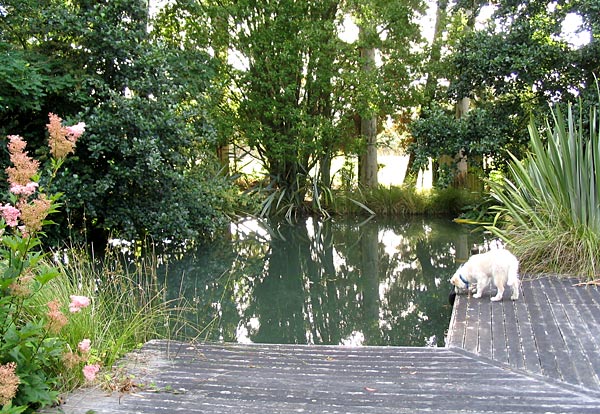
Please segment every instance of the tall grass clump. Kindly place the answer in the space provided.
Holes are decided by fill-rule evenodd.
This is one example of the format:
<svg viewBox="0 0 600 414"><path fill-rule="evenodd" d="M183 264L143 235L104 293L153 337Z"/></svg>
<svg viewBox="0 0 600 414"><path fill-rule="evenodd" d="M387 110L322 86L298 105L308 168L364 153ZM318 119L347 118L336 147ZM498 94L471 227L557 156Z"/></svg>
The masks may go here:
<svg viewBox="0 0 600 414"><path fill-rule="evenodd" d="M417 190L413 182L409 182L401 186L380 186L376 188L362 190L358 189L351 192L345 191L337 191L333 198L333 212L337 214L368 214L385 216L402 217L417 215L446 215L453 216L457 215L467 206L474 203L480 196L467 190L450 188L421 191Z"/></svg>
<svg viewBox="0 0 600 414"><path fill-rule="evenodd" d="M94 260L84 249L70 248L53 254L53 265L58 271L58 276L45 285L36 295L33 309L43 309L45 304L52 300L68 304L72 295L90 298L90 304L86 311L71 315L68 323L61 330L60 335L72 349L84 338L89 338L90 342L89 356L92 361L107 369L113 366L118 359L128 352L139 347L149 340L157 338L169 338L181 319L182 311L178 302L166 300L166 287L159 282L156 272L157 266L152 256L134 259L121 255L118 250L109 248L103 260ZM65 370L59 373L61 391L67 391L82 385L84 379L76 372ZM105 376L112 380L108 369Z"/></svg>
<svg viewBox="0 0 600 414"><path fill-rule="evenodd" d="M508 243L521 261L522 268L526 271L541 273L556 273L597 279L600 267L600 131L597 106L590 109L589 119L585 119L581 109L577 117L574 113L573 106L569 104L565 115L558 105L553 108L542 133L533 120L529 126L531 152L522 160L518 160L513 155L506 178L499 182L489 181L492 195L498 202L496 221L488 229Z"/></svg>

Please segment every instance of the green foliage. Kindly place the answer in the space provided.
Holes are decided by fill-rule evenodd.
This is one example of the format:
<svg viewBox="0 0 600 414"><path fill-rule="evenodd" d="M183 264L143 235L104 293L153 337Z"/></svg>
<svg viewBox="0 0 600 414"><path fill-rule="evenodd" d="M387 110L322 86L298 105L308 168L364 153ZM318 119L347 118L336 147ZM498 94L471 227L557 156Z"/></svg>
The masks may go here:
<svg viewBox="0 0 600 414"><path fill-rule="evenodd" d="M323 154L329 154L336 146L333 115L334 107L332 81L336 68L335 59L340 43L336 36L334 22L337 6L335 1L299 2L286 0L277 4L265 4L258 8L252 7L246 2L240 2L229 10L234 22L244 22L249 29L232 37L232 47L249 59L249 70L237 74L243 99L240 103L238 124L251 147L256 150L261 161L269 173L269 190L282 199L280 203L264 204L265 208L282 203L302 212L305 196L311 189L313 180L309 173Z"/></svg>
<svg viewBox="0 0 600 414"><path fill-rule="evenodd" d="M429 70L428 77L449 82L438 82L437 90L432 92L430 83L426 98L433 100L432 104L427 101L419 120L414 124L415 141L409 148L414 152L417 169L428 156L436 158L441 154L453 156L459 148L466 150L470 162L481 163L477 156L493 155L494 168L504 171L509 160L506 149L520 159L529 141L527 125L531 116L545 117L548 99L554 102L570 100L586 95L586 86L593 84L593 76L600 68L597 61L598 41L574 48L561 38L565 17L573 12L583 19L582 29L597 33L598 22L595 1L557 2L546 0L501 1L494 4L494 13L484 26L475 24L475 19L486 2L459 1L450 11L452 15L444 20L447 54ZM465 97L469 98L472 109L465 126L455 119L451 106ZM440 111L439 106L448 108L447 112ZM584 97L583 104L588 105Z"/></svg>
<svg viewBox="0 0 600 414"><path fill-rule="evenodd" d="M405 106L413 96L416 88L409 86L419 60L413 51L413 41L419 41L418 30L413 18L422 5L422 1L342 2L338 0L257 2L251 1L207 1L201 3L181 0L170 4L161 13L159 31L181 45L209 45L222 61L218 78L222 80L223 98L213 105L221 111L216 124L220 142L226 141L244 148L250 147L266 172L262 213L298 216L315 211L324 215L331 183L328 162L339 152L354 154L365 149L353 126L357 115L383 116ZM355 44L348 44L339 38L340 27L345 14L350 14L365 27L373 28ZM361 69L364 62L355 49L366 47L366 43L380 49L385 67L367 73ZM235 68L225 63L239 59ZM383 27L387 37L376 32ZM223 138L223 130L232 132Z"/></svg>
<svg viewBox="0 0 600 414"><path fill-rule="evenodd" d="M489 229L510 244L523 263L523 267L534 271L555 272L593 278L598 276L600 244L600 216L598 207L600 190L600 128L597 108L593 108L589 117L590 123L586 126L583 122L583 112L577 118L569 104L566 119L558 105L553 110L552 121L545 124L545 138L540 134L540 130L532 120L530 125L531 145L531 154L521 161L513 157L509 170L509 176L502 182L489 181L493 196L499 201L497 221Z"/></svg>
<svg viewBox="0 0 600 414"><path fill-rule="evenodd" d="M99 229L130 239L151 237L159 241L165 238L173 238L178 241L207 238L224 223L225 213L233 210L231 198L235 195L233 188L224 177L219 177L215 159L203 148L205 144L167 102L135 97L126 98L115 94L112 99L94 109L88 117L88 134L82 138L77 154L57 182L68 198L65 206L70 220L85 221L84 214L94 221L85 223L90 230Z"/></svg>
<svg viewBox="0 0 600 414"><path fill-rule="evenodd" d="M381 186L373 189L353 191L342 191L334 192L333 197L332 210L334 214L361 215L367 214L383 216L395 216L402 217L414 215L441 215L456 216L466 208L480 199L481 195L465 190L451 188L437 189L429 191L419 191L415 189L414 183L408 183L402 186Z"/></svg>
<svg viewBox="0 0 600 414"><path fill-rule="evenodd" d="M170 39L164 39L158 30L149 34L148 2L140 0L45 2L18 0L3 2L2 27L0 35L0 133L10 134L17 130L27 136L31 150L44 160L48 157L40 127L47 121L48 108L60 108L62 117L88 119L88 133L74 158L68 161L51 188L64 191L65 208L55 217L60 226L47 231L54 241L70 236L77 240L105 242L109 232L128 238L152 237L157 240L172 239L180 242L211 237L235 204L236 189L220 174L213 153L221 132L216 131L211 103L214 92L209 85L217 70L202 47L182 47Z"/></svg>
<svg viewBox="0 0 600 414"><path fill-rule="evenodd" d="M487 107L481 107L470 111L462 119L456 119L453 113L435 105L423 111L420 119L414 121L410 127L414 141L407 146L407 150L413 153L415 158L412 170L418 170L427 166L429 158L438 159L443 156L458 154L460 150L471 160L491 159L493 163L487 163L487 170L483 171L484 175L489 174L492 168L497 169L503 169L509 160L505 149L511 149L515 154L519 154L525 141L520 133L515 133L522 129L515 123L506 121L498 114L505 109L501 101ZM449 179L451 183L455 173L451 172Z"/></svg>

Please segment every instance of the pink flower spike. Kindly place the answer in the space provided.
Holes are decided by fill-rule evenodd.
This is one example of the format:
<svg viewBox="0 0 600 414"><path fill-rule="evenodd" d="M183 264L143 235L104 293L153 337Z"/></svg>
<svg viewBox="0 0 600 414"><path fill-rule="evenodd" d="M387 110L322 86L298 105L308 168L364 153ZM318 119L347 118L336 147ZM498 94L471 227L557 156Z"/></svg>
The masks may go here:
<svg viewBox="0 0 600 414"><path fill-rule="evenodd" d="M39 185L38 183L34 182L30 182L25 185L24 186L19 184L12 184L9 191L16 195L20 195L27 196L32 195L37 189Z"/></svg>
<svg viewBox="0 0 600 414"><path fill-rule="evenodd" d="M71 313L75 313L80 311L81 309L86 307L90 305L90 300L88 297L84 296L70 295L71 302L69 306L69 310Z"/></svg>
<svg viewBox="0 0 600 414"><path fill-rule="evenodd" d="M18 224L18 219L21 213L20 210L9 204L5 204L4 206L0 206L0 213L5 220L7 225L11 227L16 227Z"/></svg>
<svg viewBox="0 0 600 414"><path fill-rule="evenodd" d="M91 340L89 339L84 339L78 344L78 348L80 352L85 353L89 352L91 347Z"/></svg>
<svg viewBox="0 0 600 414"><path fill-rule="evenodd" d="M99 372L100 368L98 364L94 364L92 365L85 365L82 371L84 376L87 381L94 381L96 377L96 374Z"/></svg>
<svg viewBox="0 0 600 414"><path fill-rule="evenodd" d="M85 131L86 124L83 122L81 122L75 125L66 127L68 134L72 136L73 140L77 140Z"/></svg>

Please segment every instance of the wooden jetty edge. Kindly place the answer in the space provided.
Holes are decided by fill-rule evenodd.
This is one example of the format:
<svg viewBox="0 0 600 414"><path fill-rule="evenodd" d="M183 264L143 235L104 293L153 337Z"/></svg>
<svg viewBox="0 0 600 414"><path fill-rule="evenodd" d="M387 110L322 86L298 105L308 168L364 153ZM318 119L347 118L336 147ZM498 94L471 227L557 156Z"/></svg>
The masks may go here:
<svg viewBox="0 0 600 414"><path fill-rule="evenodd" d="M447 344L450 348L461 348L475 355L487 358L510 367L595 391L600 391L600 291L596 285L575 287L577 280L552 277L527 279L522 283L521 298L517 301L506 300L495 304L487 300L478 300L468 296L457 296L448 333Z"/></svg>
<svg viewBox="0 0 600 414"><path fill-rule="evenodd" d="M99 389L83 389L69 396L65 404L45 413L83 414L122 413L126 414L183 413L528 413L600 413L599 344L600 293L596 287L573 288L568 280L539 279L523 282L523 298L516 302L490 303L489 296L477 301L467 296L457 296L448 335L448 346L443 348L385 347L358 347L250 344L195 344L152 340L123 361L125 371L135 376L132 382L143 386L126 393L108 393Z"/></svg>

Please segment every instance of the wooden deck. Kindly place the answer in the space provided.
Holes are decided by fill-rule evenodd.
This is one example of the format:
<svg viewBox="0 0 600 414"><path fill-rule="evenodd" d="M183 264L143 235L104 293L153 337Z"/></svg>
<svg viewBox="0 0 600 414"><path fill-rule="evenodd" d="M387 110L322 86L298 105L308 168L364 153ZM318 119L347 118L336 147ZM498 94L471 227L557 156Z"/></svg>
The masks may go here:
<svg viewBox="0 0 600 414"><path fill-rule="evenodd" d="M478 300L466 295L457 296L447 339L448 346L461 348L476 355L488 358L511 367L600 392L600 291L597 286L574 287L576 280L547 277L523 281L521 298L515 302L508 300L492 303L488 296Z"/></svg>
<svg viewBox="0 0 600 414"><path fill-rule="evenodd" d="M570 281L541 279L523 283L523 298L516 302L489 303L489 296L477 301L465 296L457 296L446 348L358 347L281 345L199 344L153 341L124 360L126 371L135 375L134 382L141 387L127 393L114 392L110 395L98 389L86 389L69 396L65 405L45 413L80 414L227 413L486 413L600 413L600 400L598 339L600 335L600 294L597 288L573 288Z"/></svg>

